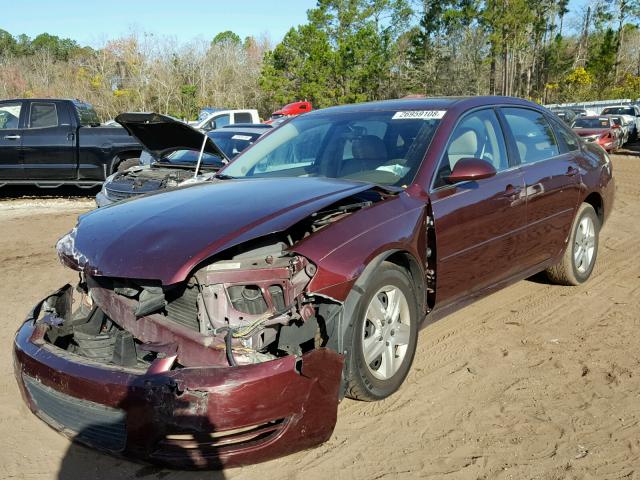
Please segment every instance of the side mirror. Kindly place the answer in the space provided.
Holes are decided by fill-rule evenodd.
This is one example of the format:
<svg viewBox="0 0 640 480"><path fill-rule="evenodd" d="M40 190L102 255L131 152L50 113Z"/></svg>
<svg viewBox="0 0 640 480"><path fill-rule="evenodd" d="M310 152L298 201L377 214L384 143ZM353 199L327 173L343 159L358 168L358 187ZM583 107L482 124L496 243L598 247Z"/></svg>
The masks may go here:
<svg viewBox="0 0 640 480"><path fill-rule="evenodd" d="M495 176L497 172L494 166L488 162L484 160L476 158L461 158L455 165L450 175L446 179L447 182L451 184L464 181L474 181L489 178Z"/></svg>

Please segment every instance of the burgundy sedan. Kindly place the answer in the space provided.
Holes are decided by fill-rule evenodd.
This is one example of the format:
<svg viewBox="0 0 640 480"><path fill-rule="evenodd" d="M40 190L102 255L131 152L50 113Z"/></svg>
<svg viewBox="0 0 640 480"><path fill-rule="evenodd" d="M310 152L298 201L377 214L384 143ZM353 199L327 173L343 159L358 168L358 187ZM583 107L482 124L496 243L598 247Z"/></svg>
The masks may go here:
<svg viewBox="0 0 640 480"><path fill-rule="evenodd" d="M621 125L614 121L614 117L607 115L602 116L593 116L581 117L575 120L572 125L572 129L587 142L593 142L599 145L608 152L614 151L622 147L623 143L623 135Z"/></svg>
<svg viewBox="0 0 640 480"><path fill-rule="evenodd" d="M17 333L14 346L16 379L31 410L49 425L77 441L111 453L183 468L214 468L258 462L313 446L329 439L335 424L338 402L344 396L369 401L383 399L399 389L412 364L420 328L496 290L543 270L556 284L577 285L589 279L597 259L599 231L613 207L614 185L609 157L599 146L581 141L564 123L544 108L523 100L501 97L398 100L329 108L297 117L270 132L217 174L211 182L169 189L116 204L81 216L76 227L57 243L58 255L65 265L81 273L78 285L63 287L37 304ZM159 142L171 136L166 127L141 118L138 126L151 143L155 130ZM202 140L195 137L189 148L201 149Z"/></svg>

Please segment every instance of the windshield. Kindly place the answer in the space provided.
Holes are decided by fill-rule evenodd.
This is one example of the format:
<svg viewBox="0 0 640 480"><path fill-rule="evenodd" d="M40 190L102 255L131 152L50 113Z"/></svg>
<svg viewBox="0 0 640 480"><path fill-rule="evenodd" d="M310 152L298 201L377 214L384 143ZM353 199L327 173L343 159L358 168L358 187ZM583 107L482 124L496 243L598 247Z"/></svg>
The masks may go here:
<svg viewBox="0 0 640 480"><path fill-rule="evenodd" d="M192 150L179 150L171 153L161 159L156 163L166 165L166 164L182 166L195 166L200 152ZM204 153L202 159L202 168L215 169L219 169L224 166L224 162L220 157L206 153Z"/></svg>
<svg viewBox="0 0 640 480"><path fill-rule="evenodd" d="M609 128L609 118L581 118L576 120L573 124L573 128L589 128L594 129L605 128Z"/></svg>
<svg viewBox="0 0 640 480"><path fill-rule="evenodd" d="M306 177L313 176L348 179L385 185L406 187L415 176L444 111L411 111L407 112L385 111L358 111L353 112L314 114L296 117L256 143L254 147L242 154L224 170L224 174L233 177Z"/></svg>
<svg viewBox="0 0 640 480"><path fill-rule="evenodd" d="M250 133L227 131L214 131L207 134L229 159L233 158L253 143L258 138L263 134L261 133Z"/></svg>
<svg viewBox="0 0 640 480"><path fill-rule="evenodd" d="M628 115L635 116L634 109L630 107L608 107L610 108L605 108L602 113L605 114L609 114Z"/></svg>

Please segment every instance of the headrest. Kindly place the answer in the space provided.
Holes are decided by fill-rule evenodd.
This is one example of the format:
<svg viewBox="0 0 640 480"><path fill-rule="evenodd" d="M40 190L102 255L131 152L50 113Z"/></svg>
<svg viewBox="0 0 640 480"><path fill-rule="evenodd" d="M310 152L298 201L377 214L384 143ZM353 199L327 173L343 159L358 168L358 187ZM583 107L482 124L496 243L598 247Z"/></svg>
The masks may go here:
<svg viewBox="0 0 640 480"><path fill-rule="evenodd" d="M376 161L383 162L387 161L388 154L387 151L386 146L380 138L374 135L363 135L353 139L352 146L353 159L361 159L369 161Z"/></svg>

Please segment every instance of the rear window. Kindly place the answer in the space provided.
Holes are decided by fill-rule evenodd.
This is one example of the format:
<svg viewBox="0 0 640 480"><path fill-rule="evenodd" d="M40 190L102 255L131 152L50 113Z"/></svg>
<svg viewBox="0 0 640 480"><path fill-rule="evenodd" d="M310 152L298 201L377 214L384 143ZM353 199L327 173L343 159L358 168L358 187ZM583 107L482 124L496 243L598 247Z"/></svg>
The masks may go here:
<svg viewBox="0 0 640 480"><path fill-rule="evenodd" d="M634 109L631 107L608 107L610 108L605 108L602 113L603 114L628 115L634 116L635 114Z"/></svg>
<svg viewBox="0 0 640 480"><path fill-rule="evenodd" d="M572 126L574 128L589 128L593 129L604 128L609 128L609 118L580 118L575 121Z"/></svg>
<svg viewBox="0 0 640 480"><path fill-rule="evenodd" d="M94 109L90 104L75 102L74 105L78 114L80 121L81 126L86 126L99 125L100 123L98 116Z"/></svg>
<svg viewBox="0 0 640 480"><path fill-rule="evenodd" d="M243 112L241 113L235 113L235 123L252 123L253 118L251 114L247 112Z"/></svg>

